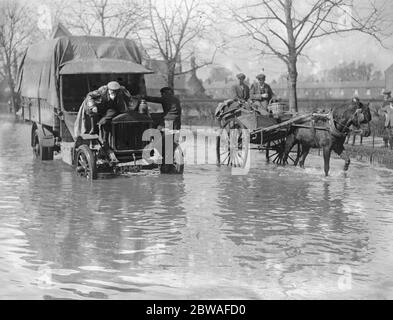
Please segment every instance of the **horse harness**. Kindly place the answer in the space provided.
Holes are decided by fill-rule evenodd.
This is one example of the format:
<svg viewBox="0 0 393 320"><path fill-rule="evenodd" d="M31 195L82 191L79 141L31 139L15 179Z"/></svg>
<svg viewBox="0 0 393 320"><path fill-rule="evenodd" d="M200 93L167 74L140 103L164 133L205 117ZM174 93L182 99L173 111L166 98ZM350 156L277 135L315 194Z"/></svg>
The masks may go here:
<svg viewBox="0 0 393 320"><path fill-rule="evenodd" d="M360 108L355 111L355 112L351 118L344 124L334 120L332 111L329 114L329 130L332 136L338 138L343 138L347 136L349 134L350 130L350 126L353 121L354 117L359 115L360 114L364 116L362 113L362 109ZM343 131L338 130L336 124L340 125L344 128L342 128ZM363 121L358 119L359 123Z"/></svg>

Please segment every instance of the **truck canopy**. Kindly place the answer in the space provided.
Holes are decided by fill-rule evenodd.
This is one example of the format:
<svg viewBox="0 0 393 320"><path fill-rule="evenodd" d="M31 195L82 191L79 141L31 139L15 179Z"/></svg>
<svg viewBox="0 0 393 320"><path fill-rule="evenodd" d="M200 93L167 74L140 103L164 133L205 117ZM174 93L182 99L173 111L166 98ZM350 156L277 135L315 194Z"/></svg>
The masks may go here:
<svg viewBox="0 0 393 320"><path fill-rule="evenodd" d="M123 73L145 74L154 72L145 68L142 64L142 58L139 49L133 40L107 37L81 36L67 36L44 41L30 46L26 51L23 57L19 70L17 90L21 96L33 98L45 99L51 105L55 107L60 107L59 90L59 76L62 74L89 74L106 73L110 74Z"/></svg>

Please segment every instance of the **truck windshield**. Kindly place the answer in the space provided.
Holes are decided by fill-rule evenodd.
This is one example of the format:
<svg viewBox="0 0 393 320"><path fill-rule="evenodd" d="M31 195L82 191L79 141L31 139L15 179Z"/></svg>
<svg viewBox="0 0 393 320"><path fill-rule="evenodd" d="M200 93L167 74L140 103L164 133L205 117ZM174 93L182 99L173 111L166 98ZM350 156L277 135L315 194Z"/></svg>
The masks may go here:
<svg viewBox="0 0 393 320"><path fill-rule="evenodd" d="M137 74L76 74L74 75L63 75L62 94L64 110L70 112L78 112L81 105L87 94L92 91L95 90L111 81L117 81L129 91L133 95L142 94L146 94L145 84L143 75Z"/></svg>

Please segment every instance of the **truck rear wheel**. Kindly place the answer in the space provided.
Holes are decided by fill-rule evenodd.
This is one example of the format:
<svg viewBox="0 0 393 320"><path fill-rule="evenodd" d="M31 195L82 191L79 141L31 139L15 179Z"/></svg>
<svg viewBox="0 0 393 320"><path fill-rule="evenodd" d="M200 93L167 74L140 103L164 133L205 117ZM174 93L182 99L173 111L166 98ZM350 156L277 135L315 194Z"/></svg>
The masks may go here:
<svg viewBox="0 0 393 320"><path fill-rule="evenodd" d="M43 161L49 160L53 160L53 154L54 152L53 147L43 147L38 134L37 129L34 134L33 141L33 153L36 159Z"/></svg>
<svg viewBox="0 0 393 320"><path fill-rule="evenodd" d="M96 159L95 155L91 149L86 145L81 145L77 150L75 164L76 162L76 171L78 175L89 180L93 180L97 179L97 174Z"/></svg>

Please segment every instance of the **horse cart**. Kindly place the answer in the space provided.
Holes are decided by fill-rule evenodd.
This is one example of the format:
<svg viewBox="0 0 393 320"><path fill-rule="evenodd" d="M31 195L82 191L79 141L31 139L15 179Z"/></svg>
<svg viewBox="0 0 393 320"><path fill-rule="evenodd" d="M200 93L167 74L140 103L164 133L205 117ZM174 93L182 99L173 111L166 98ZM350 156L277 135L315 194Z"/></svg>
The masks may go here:
<svg viewBox="0 0 393 320"><path fill-rule="evenodd" d="M285 149L286 139L290 131L294 125L303 123L310 118L310 114L305 115L295 116L289 111L288 105L280 102L274 102L269 104L267 112L254 109L249 103L233 103L230 101L224 103L219 106L216 112L216 117L220 125L220 133L217 137L216 150L217 160L217 164L238 167L244 166L247 159L249 149L257 149L265 152L267 162L271 161L276 164L285 164L289 161L295 163L296 159L291 155L285 156ZM300 145L296 151L298 157L300 153Z"/></svg>
<svg viewBox="0 0 393 320"><path fill-rule="evenodd" d="M153 73L141 64L141 55L135 43L131 40L105 37L81 36L67 36L44 41L30 46L25 53L20 67L18 81L18 91L21 97L20 115L23 119L32 123L31 136L31 144L35 157L39 160L53 160L55 152L59 153L63 161L73 166L77 174L90 180L99 177L101 173L118 174L128 172L136 172L146 169L159 168L161 173L182 173L184 168L183 154L176 141L177 132L170 130L157 130L158 123L162 117L162 113L140 112L138 106L141 101L134 100L135 106L112 119L108 145L103 143L101 128L99 134L85 134L86 130L79 132L75 129L77 121L89 122L76 116L87 93L114 80L119 81L133 96L146 95L144 74Z"/></svg>
<svg viewBox="0 0 393 320"><path fill-rule="evenodd" d="M331 151L337 153L345 162L344 171L348 170L350 162L349 155L345 152L344 143L349 132L361 132L367 137L370 133L371 114L368 105L363 105L354 104L337 106L327 113L311 113L300 115L294 115L289 112L287 105L279 103L271 103L268 107L268 111L257 111L248 103L234 103L230 101L219 105L216 111L216 116L220 124L220 133L217 137L216 151L218 164L239 167L245 167L251 145L260 150L265 150L267 161L284 165L291 161L294 165L300 164L304 168L304 162L311 148L319 148L323 150L324 166L325 175L328 176Z"/></svg>

